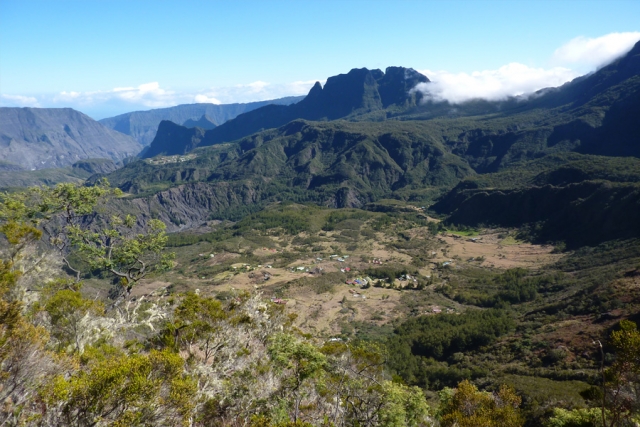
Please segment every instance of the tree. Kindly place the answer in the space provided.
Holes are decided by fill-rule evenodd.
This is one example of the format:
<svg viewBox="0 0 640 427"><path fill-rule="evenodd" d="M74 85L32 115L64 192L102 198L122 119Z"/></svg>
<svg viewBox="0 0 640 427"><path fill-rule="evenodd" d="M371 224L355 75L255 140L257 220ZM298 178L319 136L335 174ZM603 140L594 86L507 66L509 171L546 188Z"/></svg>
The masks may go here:
<svg viewBox="0 0 640 427"><path fill-rule="evenodd" d="M381 405L378 417L377 425L381 425L391 427L416 427L426 425L429 409L423 392L417 387L410 387L389 381L384 381L381 385Z"/></svg>
<svg viewBox="0 0 640 427"><path fill-rule="evenodd" d="M518 408L521 400L509 386L502 385L497 393L480 392L473 384L466 380L460 383L456 389L445 389L441 394L440 418L442 427L520 427L524 424L524 420Z"/></svg>
<svg viewBox="0 0 640 427"><path fill-rule="evenodd" d="M168 351L152 351L147 355L131 355L117 354L104 358L89 359L84 368L69 377L59 375L44 392L45 400L57 424L63 421L66 425L83 426L107 426L187 425L195 405L193 398L196 392L196 383L183 373L184 362L180 356Z"/></svg>
<svg viewBox="0 0 640 427"><path fill-rule="evenodd" d="M604 371L604 391L602 413L602 422L605 427L614 427L633 426L640 422L640 332L633 321L623 320L619 323L620 329L611 333L610 343L615 352L615 360L611 366Z"/></svg>
<svg viewBox="0 0 640 427"><path fill-rule="evenodd" d="M219 333L221 327L220 322L228 316L222 308L222 304L213 298L203 297L195 293L187 293L181 303L176 309L174 313L175 334L176 340L188 349L190 355L193 356L192 346L197 344L203 357L203 363L207 364L209 360L216 352L219 348L225 345L225 341L222 338Z"/></svg>
<svg viewBox="0 0 640 427"><path fill-rule="evenodd" d="M72 289L60 289L47 299L44 305L44 309L48 314L50 319L52 336L58 340L59 346L62 350L72 344L75 351L82 352L85 342L84 334L88 328L86 324L88 318L92 315L99 315L103 314L104 308L101 302L84 298L81 293L79 283Z"/></svg>
<svg viewBox="0 0 640 427"><path fill-rule="evenodd" d="M305 387L310 380L321 375L326 364L326 356L310 343L296 339L293 335L281 333L272 337L268 349L268 353L277 369L286 371L282 386L282 398L293 401L293 422L298 421L301 401L309 394Z"/></svg>
<svg viewBox="0 0 640 427"><path fill-rule="evenodd" d="M136 233L137 220L135 216L127 215L123 218L115 214L108 225L97 230L85 229L77 225L70 226L68 230L71 242L93 269L106 270L120 278L121 288L117 290L116 296L128 296L134 285L152 271L167 269L172 265L173 253L164 253L167 237L165 232L166 226L162 221L153 219L148 222L146 233Z"/></svg>
<svg viewBox="0 0 640 427"><path fill-rule="evenodd" d="M52 245L68 268L76 273L76 280L80 281L80 272L72 267L67 257L70 249L69 232L70 227L77 226L93 212L98 201L112 195L121 195L120 189L111 190L108 181L102 179L93 186L87 186L71 183L65 183L59 184L52 188L44 187L34 187L21 192L0 194L0 232L7 240L10 246L7 256L15 266L19 262L23 253L28 247L36 242L45 234ZM23 266L22 271L30 271Z"/></svg>
<svg viewBox="0 0 640 427"><path fill-rule="evenodd" d="M417 387L408 387L402 384L390 381L384 369L386 360L384 351L376 344L363 342L355 344L348 344L337 342L332 342L324 345L321 350L327 355L328 361L326 369L328 373L324 383L333 404L329 419L336 425L376 426L381 425L395 427L407 426L412 427L430 425L429 410L424 393Z"/></svg>
<svg viewBox="0 0 640 427"><path fill-rule="evenodd" d="M70 183L59 184L52 188L34 187L22 192L0 194L0 231L11 245L7 256L13 267L17 266L25 249L45 235L49 238L48 243L54 247L67 268L75 273L77 283L81 277L81 271L69 261L69 253L74 250L94 269L105 270L120 278L121 287L115 292L115 296L129 295L133 286L152 271L170 267L173 254L163 252L167 240L165 224L158 220L153 219L144 224L138 222L134 215L113 215L108 222L95 214L96 206L122 194L119 189L111 189L107 180L100 180L93 187ZM23 264L22 270L30 271ZM32 264L37 264L38 258Z"/></svg>

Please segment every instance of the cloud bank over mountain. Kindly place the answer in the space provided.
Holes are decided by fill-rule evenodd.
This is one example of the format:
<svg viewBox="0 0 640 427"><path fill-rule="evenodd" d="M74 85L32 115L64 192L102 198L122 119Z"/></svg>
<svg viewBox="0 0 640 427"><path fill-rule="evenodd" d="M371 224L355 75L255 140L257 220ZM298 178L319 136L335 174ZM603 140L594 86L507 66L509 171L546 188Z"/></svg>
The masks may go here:
<svg viewBox="0 0 640 427"><path fill-rule="evenodd" d="M504 99L510 96L529 93L544 87L558 86L580 75L574 71L563 67L555 67L550 69L536 68L517 63L511 63L494 70L487 70L470 73L454 73L443 71L420 70L433 81L429 83L422 83L416 86L415 90L423 92L427 99L435 101L448 101L452 103L459 103L478 98L493 101Z"/></svg>
<svg viewBox="0 0 640 427"><path fill-rule="evenodd" d="M627 32L623 33L611 33L601 37L593 38L588 38L581 36L574 38L556 50L553 55L553 62L560 64L570 65L576 65L593 69L602 67L628 52L640 38L640 32Z"/></svg>
<svg viewBox="0 0 640 427"><path fill-rule="evenodd" d="M505 65L495 70L475 71L471 73L427 70L419 70L424 74L433 82L418 84L414 90L422 92L428 100L460 103L473 99L482 99L493 101L504 99L508 97L531 93L542 88L559 86L577 77L594 71L628 52L640 38L640 32L628 32L626 33L612 33L596 38L576 37L555 50L550 61L554 66L550 68L533 67L516 62Z"/></svg>

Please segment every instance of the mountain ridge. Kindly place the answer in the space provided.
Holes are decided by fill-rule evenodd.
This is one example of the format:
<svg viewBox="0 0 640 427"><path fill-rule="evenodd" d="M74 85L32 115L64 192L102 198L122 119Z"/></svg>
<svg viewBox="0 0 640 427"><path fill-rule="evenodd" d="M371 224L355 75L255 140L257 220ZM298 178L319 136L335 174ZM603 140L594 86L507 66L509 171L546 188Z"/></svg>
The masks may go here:
<svg viewBox="0 0 640 427"><path fill-rule="evenodd" d="M420 93L410 93L410 89L419 83L429 82L427 77L410 68L398 67L388 67L385 74L381 70L353 69L348 73L329 77L323 88L317 81L306 97L298 103L286 106L278 105L268 105L240 115L205 133L199 146L207 146L239 139L263 129L276 128L296 119L313 120L333 120L346 117L352 114L379 111L391 105L417 105L422 97ZM191 145L176 141L170 146L155 147L153 141L143 157L152 157L159 154L173 155L186 153Z"/></svg>
<svg viewBox="0 0 640 427"><path fill-rule="evenodd" d="M0 110L0 155L4 161L15 164L25 169L40 169L70 166L79 160L93 158L107 158L116 162L128 157L137 155L142 147L132 138L110 129L82 113L70 108L26 108L3 107Z"/></svg>
<svg viewBox="0 0 640 427"><path fill-rule="evenodd" d="M193 104L182 104L178 106L141 111L135 111L99 120L99 122L113 130L132 136L144 146L150 144L156 134L159 123L163 120L169 120L181 125L188 121L199 121L203 116L207 116L209 121L217 126L233 118L242 113L271 104L281 104L286 105L300 101L304 97L294 96L271 100L246 103L220 104L197 103Z"/></svg>

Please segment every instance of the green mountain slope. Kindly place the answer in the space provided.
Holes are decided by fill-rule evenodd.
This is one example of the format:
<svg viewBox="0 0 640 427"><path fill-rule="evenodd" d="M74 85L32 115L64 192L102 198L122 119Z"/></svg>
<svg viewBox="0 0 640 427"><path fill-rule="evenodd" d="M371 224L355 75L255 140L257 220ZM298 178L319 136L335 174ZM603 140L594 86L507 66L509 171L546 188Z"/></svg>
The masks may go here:
<svg viewBox="0 0 640 427"><path fill-rule="evenodd" d="M417 84L428 82L427 78L410 69L390 66L385 74L377 70L355 69L347 74L329 78L324 88L317 84L303 101L291 106L270 105L239 116L214 129L207 131L197 145L205 146L236 140L255 132L281 126L300 117L309 120L335 120L341 118L353 121L373 122L394 120L411 121L428 121L439 138L453 153L462 157L479 173L494 172L515 163L533 159L549 153L571 151L587 154L622 156L640 156L640 145L637 140L640 125L633 119L640 111L640 47L636 47L627 55L595 73L575 80L559 88L543 90L526 99L512 99L501 102L474 101L454 106L447 103L421 102L421 93L410 90ZM151 145L144 156L149 157L160 154L184 154L195 147L189 136L184 139L174 138L169 148L166 143L166 137L159 133L157 142Z"/></svg>
<svg viewBox="0 0 640 427"><path fill-rule="evenodd" d="M157 200L166 200L166 190L174 197L182 197L180 204L206 206L206 215L220 216L219 207L210 205L212 199L217 199L222 192L226 201L230 188L244 188L240 192L251 193L251 203L290 199L319 203L327 206L346 207L360 206L399 191L422 191L426 188L451 188L461 179L474 173L465 161L451 154L418 123L406 122L370 123L329 122L321 123L297 120L278 129L263 132L230 144L223 144L194 150L189 157L161 157L132 163L108 176L110 182L131 193ZM193 217L174 211L174 223L194 223L202 220L202 213ZM247 201L241 198L235 201L221 204L224 210L239 208ZM201 197L194 195L195 187L201 192Z"/></svg>
<svg viewBox="0 0 640 427"><path fill-rule="evenodd" d="M448 215L448 222L476 226L480 224L514 227L529 226L532 239L544 242L564 241L571 247L597 244L603 241L640 236L640 159L565 154L550 156L494 174L479 175L463 181L432 207L438 213Z"/></svg>

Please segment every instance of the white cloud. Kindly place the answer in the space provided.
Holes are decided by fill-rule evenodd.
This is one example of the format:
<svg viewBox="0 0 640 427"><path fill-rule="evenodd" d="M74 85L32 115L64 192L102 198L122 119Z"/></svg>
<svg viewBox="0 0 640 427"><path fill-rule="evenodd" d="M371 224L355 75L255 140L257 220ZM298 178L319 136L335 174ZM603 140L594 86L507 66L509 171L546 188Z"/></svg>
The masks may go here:
<svg viewBox="0 0 640 427"><path fill-rule="evenodd" d="M206 94L196 94L194 98L194 102L199 103L204 103L221 104L221 102L217 99L213 97L205 95Z"/></svg>
<svg viewBox="0 0 640 427"><path fill-rule="evenodd" d="M453 73L446 71L435 71L425 70L419 71L427 76L432 82L418 84L415 89L424 93L430 99L437 101L447 100L452 103L460 103L472 99L480 98L493 101L504 99L510 96L519 95L532 92L545 87L558 86L578 76L578 73L567 68L559 67L548 69L530 67L519 63L511 63L494 70L487 70L468 73Z"/></svg>
<svg viewBox="0 0 640 427"><path fill-rule="evenodd" d="M178 94L173 91L163 89L158 82L150 82L134 87L118 87L111 90L80 92L71 91L69 92L63 91L54 97L53 101L57 103L74 103L80 105L92 105L112 101L122 101L126 103L153 108L165 107L175 105L180 102L192 102L193 96L185 94Z"/></svg>
<svg viewBox="0 0 640 427"><path fill-rule="evenodd" d="M589 67L592 69L600 67L627 53L640 39L640 32L626 32L622 33L612 33L596 38L589 38L581 36L574 38L556 50L553 55L553 62L556 64L566 65L570 64Z"/></svg>
<svg viewBox="0 0 640 427"><path fill-rule="evenodd" d="M310 90L313 86L318 80L309 80L305 81L297 81L284 85L284 88L286 88L285 92L290 94L292 96L307 95ZM324 87L325 80L320 81Z"/></svg>
<svg viewBox="0 0 640 427"><path fill-rule="evenodd" d="M258 81L246 84L240 84L229 87L213 87L196 95L205 98L215 99L219 103L227 104L232 103L243 103L267 100L280 98L288 96L295 96L306 95L317 80L309 80L307 81L297 81L289 83L279 83L275 84L262 81Z"/></svg>
<svg viewBox="0 0 640 427"><path fill-rule="evenodd" d="M242 89L246 89L250 92L254 93L258 93L265 92L265 90L270 84L271 83L261 81L257 81L255 82L243 85L236 85L237 88Z"/></svg>
<svg viewBox="0 0 640 427"><path fill-rule="evenodd" d="M551 58L552 68L538 68L516 63L511 63L494 70L454 73L446 71L422 70L423 74L427 75L432 82L416 86L415 90L421 91L430 99L437 101L447 100L452 103L459 103L474 99L498 100L513 96L527 94L546 87L557 87L579 76L591 72L628 52L640 38L640 32L629 32L625 33L613 33L595 38L577 37L555 50Z"/></svg>
<svg viewBox="0 0 640 427"><path fill-rule="evenodd" d="M2 94L0 97L0 105L10 107L40 107L38 100L34 97L25 96L19 95L14 95Z"/></svg>
<svg viewBox="0 0 640 427"><path fill-rule="evenodd" d="M142 109L160 108L190 103L211 103L215 104L242 103L274 99L287 96L306 95L316 81L298 81L290 83L276 84L260 81L228 87L216 87L198 91L176 91L162 88L159 82L150 82L136 86L118 87L108 90L80 92L74 91L64 91L52 96L46 97L46 103L48 107L63 106L91 112L102 109L105 113L98 113L97 116L114 115L113 111L125 112ZM109 114L101 107L108 105Z"/></svg>

